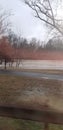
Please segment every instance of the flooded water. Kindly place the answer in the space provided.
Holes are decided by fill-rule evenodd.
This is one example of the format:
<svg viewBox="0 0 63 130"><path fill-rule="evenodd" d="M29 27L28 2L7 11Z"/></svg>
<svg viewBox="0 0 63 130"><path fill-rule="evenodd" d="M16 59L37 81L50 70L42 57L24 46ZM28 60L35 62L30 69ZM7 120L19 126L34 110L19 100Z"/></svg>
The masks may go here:
<svg viewBox="0 0 63 130"><path fill-rule="evenodd" d="M61 70L62 69L63 71L63 61L59 61L51 60L22 60L19 66L20 67L24 68L25 69L60 69Z"/></svg>

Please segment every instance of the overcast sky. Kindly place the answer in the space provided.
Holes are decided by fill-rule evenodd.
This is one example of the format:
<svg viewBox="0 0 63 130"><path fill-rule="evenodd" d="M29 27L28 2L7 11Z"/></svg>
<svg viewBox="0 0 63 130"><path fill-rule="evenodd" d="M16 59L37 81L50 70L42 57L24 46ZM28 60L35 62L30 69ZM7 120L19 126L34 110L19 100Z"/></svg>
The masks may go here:
<svg viewBox="0 0 63 130"><path fill-rule="evenodd" d="M43 28L43 25L39 20L34 17L34 14L30 8L21 1L19 0L0 0L0 6L6 10L8 10L12 12L14 14L11 18L12 27L13 31L20 35L22 35L24 37L29 38L36 37L38 39L42 40L46 39L46 31L44 30L46 30L44 26Z"/></svg>

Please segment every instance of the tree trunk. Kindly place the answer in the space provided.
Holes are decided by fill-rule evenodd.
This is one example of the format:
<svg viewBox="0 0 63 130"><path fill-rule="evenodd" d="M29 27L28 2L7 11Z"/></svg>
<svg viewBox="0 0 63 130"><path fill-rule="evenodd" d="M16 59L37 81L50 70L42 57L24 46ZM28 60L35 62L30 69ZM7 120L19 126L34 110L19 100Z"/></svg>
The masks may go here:
<svg viewBox="0 0 63 130"><path fill-rule="evenodd" d="M5 58L4 64L4 68L6 71L6 60Z"/></svg>

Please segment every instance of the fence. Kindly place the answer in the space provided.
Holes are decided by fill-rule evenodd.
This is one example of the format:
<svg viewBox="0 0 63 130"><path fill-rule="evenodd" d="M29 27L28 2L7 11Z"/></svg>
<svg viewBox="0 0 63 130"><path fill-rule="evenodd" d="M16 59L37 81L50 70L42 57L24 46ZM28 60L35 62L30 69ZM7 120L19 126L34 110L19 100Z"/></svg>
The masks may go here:
<svg viewBox="0 0 63 130"><path fill-rule="evenodd" d="M63 124L63 113L62 112L60 113L61 112L56 112L52 110L48 110L46 107L46 110L42 109L43 110L35 110L22 108L20 107L21 108L16 107L12 107L11 105L11 107L7 106L0 106L0 116L7 117L15 118L19 119L30 120L34 121L43 122L46 124L44 126L46 127L43 129L48 130L48 125L49 123L58 124Z"/></svg>

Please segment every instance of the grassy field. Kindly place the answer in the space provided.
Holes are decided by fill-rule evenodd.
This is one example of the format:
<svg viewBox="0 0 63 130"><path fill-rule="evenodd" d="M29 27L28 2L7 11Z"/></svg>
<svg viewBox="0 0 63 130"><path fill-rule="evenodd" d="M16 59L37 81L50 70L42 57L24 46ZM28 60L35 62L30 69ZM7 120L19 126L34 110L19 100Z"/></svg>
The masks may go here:
<svg viewBox="0 0 63 130"><path fill-rule="evenodd" d="M25 69L21 69L21 71L32 72L36 72L48 74L61 74L59 75L63 74L63 70L55 70L53 69L54 70L49 69L51 70L45 69L41 70L43 69L30 69L32 70L28 69L29 70Z"/></svg>
<svg viewBox="0 0 63 130"><path fill-rule="evenodd" d="M26 71L31 72L37 72L49 74L63 74L63 70L55 70L53 69L54 70L49 69L51 70L45 69L30 69L32 70L28 69L29 70L25 69L20 70L22 71Z"/></svg>
<svg viewBox="0 0 63 130"><path fill-rule="evenodd" d="M53 108L60 111L63 110L63 98L62 100L63 92L62 94L63 90L63 83L62 81L52 80L42 79L38 79L22 77L13 76L5 75L0 75L0 106L1 104L10 105L19 105L17 106L25 105L23 104L27 105L29 107L33 106L33 107L38 109L39 107L41 110L41 104L48 105ZM20 120L5 118L0 117L0 129L3 130L43 130L44 126L45 125L41 123L28 121ZM54 125L50 124L49 127L50 130L63 130L63 126L58 125ZM42 92L42 91L44 91L44 96ZM22 103L24 102L24 104Z"/></svg>
<svg viewBox="0 0 63 130"><path fill-rule="evenodd" d="M41 79L29 78L17 76L4 75L0 75L0 104L11 105L15 105L19 106L24 105L29 107L33 107L37 109L39 108L41 109L42 104L47 105L52 108L58 110L63 111L63 81L53 80L45 79Z"/></svg>

